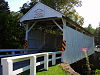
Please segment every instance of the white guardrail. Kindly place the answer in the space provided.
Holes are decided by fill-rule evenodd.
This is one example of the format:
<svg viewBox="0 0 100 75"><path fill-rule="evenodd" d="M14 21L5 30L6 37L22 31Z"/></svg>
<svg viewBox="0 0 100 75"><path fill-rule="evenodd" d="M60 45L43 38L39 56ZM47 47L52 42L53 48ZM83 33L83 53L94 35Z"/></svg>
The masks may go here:
<svg viewBox="0 0 100 75"><path fill-rule="evenodd" d="M30 75L36 75L36 66L38 66L42 64L44 64L44 69L47 70L48 70L48 65L49 61L52 61L52 65L55 65L56 63L56 59L60 59L61 57L62 56L57 57L56 54L62 54L63 51L59 51L55 52L48 52L42 53L32 54L26 55L16 56L4 58L1 59L2 71L3 69L2 73L3 71L3 75L16 75L25 71L29 69L30 69ZM30 65L20 68L16 70L13 70L13 64L14 62L18 62L26 60L30 59L28 60L30 60ZM37 58L39 57L43 57L44 55L44 60L39 62L36 62ZM50 59L49 60L49 55L52 55L52 58Z"/></svg>

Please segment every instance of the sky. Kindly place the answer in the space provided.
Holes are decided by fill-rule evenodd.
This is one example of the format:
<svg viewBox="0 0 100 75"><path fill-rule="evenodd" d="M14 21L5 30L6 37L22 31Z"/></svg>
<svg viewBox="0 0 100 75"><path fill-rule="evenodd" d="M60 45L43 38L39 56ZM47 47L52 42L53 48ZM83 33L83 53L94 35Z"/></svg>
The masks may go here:
<svg viewBox="0 0 100 75"><path fill-rule="evenodd" d="M94 29L95 28L99 26L100 18L100 0L81 0L82 2L82 6L81 7L77 7L75 8L81 17L82 16L84 18L84 22L83 27L87 27L90 23ZM21 8L23 4L31 0L6 0L4 1L8 1L9 6L11 11L19 11L20 10L20 6Z"/></svg>
<svg viewBox="0 0 100 75"><path fill-rule="evenodd" d="M19 11L20 9L20 7L22 7L24 3L28 2L29 1L31 0L4 0L8 2L9 6L11 11Z"/></svg>

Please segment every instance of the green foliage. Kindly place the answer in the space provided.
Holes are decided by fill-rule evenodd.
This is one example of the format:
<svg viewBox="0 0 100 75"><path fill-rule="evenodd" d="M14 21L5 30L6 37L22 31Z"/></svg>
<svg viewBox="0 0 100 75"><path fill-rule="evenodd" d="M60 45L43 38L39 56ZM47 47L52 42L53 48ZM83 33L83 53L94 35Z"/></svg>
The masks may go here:
<svg viewBox="0 0 100 75"><path fill-rule="evenodd" d="M0 13L3 12L9 12L9 9L8 4L9 3L5 2L5 0L0 0Z"/></svg>
<svg viewBox="0 0 100 75"><path fill-rule="evenodd" d="M100 24L99 27L95 29L94 36L95 34L95 43L96 45L100 45Z"/></svg>
<svg viewBox="0 0 100 75"><path fill-rule="evenodd" d="M95 75L100 75L100 70L98 69L95 70Z"/></svg>
<svg viewBox="0 0 100 75"><path fill-rule="evenodd" d="M20 16L20 14L18 13L12 12L11 11L7 17L7 22L6 20L5 24L2 24L2 27L0 35L1 35L0 40L1 43L2 41L0 48L5 48L3 49L8 48L22 48L23 46L22 47L24 40L23 42L24 38L24 31L23 27L20 26L18 22L18 20Z"/></svg>
<svg viewBox="0 0 100 75"><path fill-rule="evenodd" d="M94 34L95 30L96 29L92 28L91 24L89 24L88 27L84 28L87 30L91 33Z"/></svg>
<svg viewBox="0 0 100 75"><path fill-rule="evenodd" d="M8 40L8 42L6 41L9 46L7 47L10 48L17 48L15 49L19 48L22 48L23 46L25 34L24 28L20 26L19 22L18 24L19 17L20 19L21 14L17 12L18 13L12 12L9 14L8 20L9 18L7 25L7 37L6 37Z"/></svg>
<svg viewBox="0 0 100 75"><path fill-rule="evenodd" d="M99 27L95 29L93 28L92 27L90 23L89 26L85 28L87 30L94 35L95 45L100 45L100 24Z"/></svg>
<svg viewBox="0 0 100 75"><path fill-rule="evenodd" d="M3 27L2 25L6 25L4 24L6 23L8 19L7 18L10 12L9 10L8 3L3 0L0 0L0 33Z"/></svg>
<svg viewBox="0 0 100 75"><path fill-rule="evenodd" d="M64 72L60 67L60 65L56 65L48 68L50 69L47 71L42 71L40 70L42 72L37 72L37 75L66 75L68 74Z"/></svg>
<svg viewBox="0 0 100 75"><path fill-rule="evenodd" d="M5 29L7 29L7 25L6 24L8 21L8 16L10 12L8 7L8 3L3 0L0 0L0 41L1 45L0 43L0 48L4 48L1 46L4 46L4 44L7 39L5 39L7 34L7 30Z"/></svg>
<svg viewBox="0 0 100 75"><path fill-rule="evenodd" d="M45 4L58 11L62 13L77 23L82 26L84 22L84 18L81 16L79 16L79 15L76 11L74 7L77 6L77 7L82 5L80 0L41 0L39 1ZM31 2L29 3L22 4L24 5L22 6L20 12L22 12L24 14L31 8L34 6L37 1L38 0L31 0Z"/></svg>
<svg viewBox="0 0 100 75"><path fill-rule="evenodd" d="M18 20L21 15L21 14L17 12L18 13L12 12L9 11L9 7L7 2L4 1L6 0L0 0L0 47L1 49L14 48L22 48L23 46L22 47L23 44L24 32L23 28L19 25Z"/></svg>

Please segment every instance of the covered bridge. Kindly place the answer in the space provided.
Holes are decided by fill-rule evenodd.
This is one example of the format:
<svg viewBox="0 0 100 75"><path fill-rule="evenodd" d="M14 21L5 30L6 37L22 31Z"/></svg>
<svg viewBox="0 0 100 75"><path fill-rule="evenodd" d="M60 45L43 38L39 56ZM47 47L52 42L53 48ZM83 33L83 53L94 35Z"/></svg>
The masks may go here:
<svg viewBox="0 0 100 75"><path fill-rule="evenodd" d="M25 44L25 48L32 49L33 49L33 52L38 52L59 51L63 50L64 51L62 57L62 62L66 62L66 61L70 63L71 64L75 62L84 58L84 55L82 51L80 50L83 48L88 48L88 56L94 53L94 39L92 34L91 34L86 30L82 27L77 24L67 17L55 10L40 2L38 2L19 20L22 26L24 26L26 31ZM62 43L63 39L66 43L66 47L62 48Z"/></svg>

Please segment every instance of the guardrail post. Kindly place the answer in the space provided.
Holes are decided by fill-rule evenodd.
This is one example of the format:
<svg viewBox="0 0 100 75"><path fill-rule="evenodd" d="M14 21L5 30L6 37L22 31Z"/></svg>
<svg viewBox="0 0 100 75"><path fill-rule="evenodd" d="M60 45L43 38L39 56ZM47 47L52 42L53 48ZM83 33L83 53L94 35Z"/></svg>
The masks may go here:
<svg viewBox="0 0 100 75"><path fill-rule="evenodd" d="M13 75L13 64L12 60L7 59L9 60L5 59L1 59L2 71L3 69L2 73L3 71L3 75Z"/></svg>
<svg viewBox="0 0 100 75"><path fill-rule="evenodd" d="M36 75L36 56L32 56L30 59L30 75Z"/></svg>
<svg viewBox="0 0 100 75"><path fill-rule="evenodd" d="M54 52L52 55L52 65L55 65L56 63L56 54Z"/></svg>
<svg viewBox="0 0 100 75"><path fill-rule="evenodd" d="M24 51L24 54L28 53L26 52L28 51Z"/></svg>
<svg viewBox="0 0 100 75"><path fill-rule="evenodd" d="M48 70L48 54L47 52L44 56L44 69L47 70Z"/></svg>

